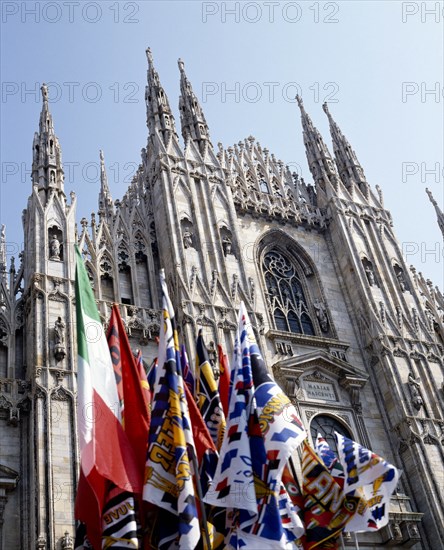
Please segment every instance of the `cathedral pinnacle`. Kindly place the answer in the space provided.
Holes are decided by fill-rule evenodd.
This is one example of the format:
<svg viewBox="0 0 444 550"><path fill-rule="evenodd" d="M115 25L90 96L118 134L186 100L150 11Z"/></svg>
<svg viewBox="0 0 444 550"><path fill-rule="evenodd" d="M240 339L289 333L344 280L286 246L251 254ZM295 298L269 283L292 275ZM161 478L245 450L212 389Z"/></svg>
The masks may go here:
<svg viewBox="0 0 444 550"><path fill-rule="evenodd" d="M296 99L300 109L303 131L303 137L306 150L307 160L313 177L316 184L321 186L325 192L327 181L331 184L334 190L337 190L339 177L335 168L332 157L320 133L315 127L310 117L307 113L304 107L302 98L297 94Z"/></svg>
<svg viewBox="0 0 444 550"><path fill-rule="evenodd" d="M55 191L63 193L64 183L64 178L61 149L57 136L55 134L52 116L49 109L48 88L46 84L42 84L41 88L42 98L42 108L39 121L39 131L35 133L33 147L32 180L34 185L36 185L43 203L45 203L51 191Z"/></svg>
<svg viewBox="0 0 444 550"><path fill-rule="evenodd" d="M443 240L444 238L444 214L443 212L438 205L437 201L434 198L431 192L427 187L426 191L429 197L430 201L435 208L436 214L437 214L438 224L441 231L443 235Z"/></svg>
<svg viewBox="0 0 444 550"><path fill-rule="evenodd" d="M167 96L160 82L159 75L155 69L151 49L147 48L146 53L148 65L147 78L147 83L145 96L147 111L147 125L151 135L155 135L158 131L166 145L172 135L177 136L174 117L171 110Z"/></svg>
<svg viewBox="0 0 444 550"><path fill-rule="evenodd" d="M202 109L189 81L185 72L184 63L180 58L178 64L180 72L180 83L181 95L179 101L179 107L181 118L182 133L185 143L189 139L196 141L202 150L206 143L211 143L209 139L209 129Z"/></svg>
<svg viewBox="0 0 444 550"><path fill-rule="evenodd" d="M104 159L104 155L102 150L100 150L100 174L101 188L100 188L98 204L99 210L99 215L103 216L107 219L111 218L114 214L114 207L108 183Z"/></svg>
<svg viewBox="0 0 444 550"><path fill-rule="evenodd" d="M342 132L329 111L327 103L323 103L323 109L327 116L329 121L331 137L332 137L335 160L340 177L345 186L349 189L356 183L366 197L368 194L368 185L362 167L359 162L355 153L350 144Z"/></svg>

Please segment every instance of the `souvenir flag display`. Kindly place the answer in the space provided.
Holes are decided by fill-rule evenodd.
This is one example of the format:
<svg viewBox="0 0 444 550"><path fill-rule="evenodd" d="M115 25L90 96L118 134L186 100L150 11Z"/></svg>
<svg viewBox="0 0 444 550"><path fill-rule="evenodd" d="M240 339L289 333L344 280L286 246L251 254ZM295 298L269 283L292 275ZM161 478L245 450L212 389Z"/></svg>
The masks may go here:
<svg viewBox="0 0 444 550"><path fill-rule="evenodd" d="M230 370L228 361L227 357L223 352L222 345L217 346L218 351L219 367L220 374L219 381L219 391L220 399L225 416L226 418L228 415L229 394L230 380Z"/></svg>
<svg viewBox="0 0 444 550"><path fill-rule="evenodd" d="M364 498L356 513L345 529L350 532L375 531L387 525L389 518L389 511L390 499L398 483L400 472L392 465L374 453L346 437L335 432L338 447L339 459L344 469L345 478L344 483L344 492L348 493L360 489Z"/></svg>
<svg viewBox="0 0 444 550"><path fill-rule="evenodd" d="M132 448L122 427L120 411L118 406L119 400L112 361L92 290L80 251L76 245L76 295L78 359L78 400L77 415L81 468L81 474L76 499L75 512L76 518L86 524L88 538L96 550L101 549L102 513L106 498L106 490L110 482L116 486L133 493L141 493L140 475Z"/></svg>
<svg viewBox="0 0 444 550"><path fill-rule="evenodd" d="M187 550L195 547L200 539L200 533L193 479L193 469L188 453L195 453L192 431L181 371L179 348L173 308L167 290L164 272L162 269L160 276L163 297L163 324L160 334L159 353L154 386L154 395L152 404L148 454L146 463L143 499L169 512L169 524L163 523L164 530L157 547L166 549L174 547Z"/></svg>
<svg viewBox="0 0 444 550"><path fill-rule="evenodd" d="M194 377L189 364L188 357L185 346L182 343L180 356L181 358L181 363L182 375L184 382L193 396L195 395L195 382Z"/></svg>
<svg viewBox="0 0 444 550"><path fill-rule="evenodd" d="M217 449L220 449L225 429L225 417L220 400L217 384L215 380L213 370L209 360L208 352L200 329L196 344L196 393L199 409Z"/></svg>
<svg viewBox="0 0 444 550"><path fill-rule="evenodd" d="M303 482L302 490L304 498L303 513L306 532L303 538L304 549L310 550L314 548L325 548L337 549L338 539L347 523L355 512L359 503L359 498L345 495L315 451L309 445L305 440L303 446L302 470Z"/></svg>

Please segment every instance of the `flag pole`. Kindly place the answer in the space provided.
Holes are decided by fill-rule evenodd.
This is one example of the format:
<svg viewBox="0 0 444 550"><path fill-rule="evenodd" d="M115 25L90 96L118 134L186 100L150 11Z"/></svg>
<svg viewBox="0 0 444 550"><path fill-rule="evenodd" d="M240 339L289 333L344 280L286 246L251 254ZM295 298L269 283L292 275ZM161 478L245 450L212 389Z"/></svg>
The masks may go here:
<svg viewBox="0 0 444 550"><path fill-rule="evenodd" d="M356 532L354 534L355 542L355 546L356 550L359 550L359 547L358 540Z"/></svg>
<svg viewBox="0 0 444 550"><path fill-rule="evenodd" d="M206 516L205 505L203 501L203 497L202 490L200 482L198 475L198 466L197 459L194 452L192 452L192 459L193 467L195 474L195 482L199 500L201 512L201 527L204 533L205 538L207 545L208 550L211 550L211 542L209 533L208 528L207 518Z"/></svg>
<svg viewBox="0 0 444 550"><path fill-rule="evenodd" d="M343 534L342 533L340 537L341 545L341 549L344 550L345 550L345 547Z"/></svg>

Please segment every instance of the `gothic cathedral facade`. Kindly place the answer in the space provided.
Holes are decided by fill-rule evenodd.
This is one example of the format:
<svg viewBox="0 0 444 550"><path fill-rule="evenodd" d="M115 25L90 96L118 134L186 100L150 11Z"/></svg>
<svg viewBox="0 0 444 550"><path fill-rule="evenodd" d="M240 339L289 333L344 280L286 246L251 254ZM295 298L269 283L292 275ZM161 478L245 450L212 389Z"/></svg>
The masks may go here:
<svg viewBox="0 0 444 550"><path fill-rule="evenodd" d="M74 282L75 267L74 242L81 249L105 326L113 303L118 303L133 347L141 349L147 364L155 357L160 317L158 270L163 266L180 325L180 336L191 353L200 327L212 354L219 343L230 357L240 300L247 305L267 365L295 404L311 438L320 430L330 442L334 429L346 434L392 462L404 472L392 501L388 526L376 533L359 535L359 548L408 548L436 550L444 545L444 295L404 260L380 188L372 189L352 148L324 104L330 125L333 156L298 98L307 160L314 182L306 183L251 136L232 147L213 146L204 113L179 60L181 145L169 102L147 49L148 66L146 95L148 138L137 172L122 200L112 200L101 152L101 184L97 214L76 224L76 196L65 194L62 155L49 108L46 86L42 87L43 104L32 152L32 191L23 214L24 248L17 263L7 261L5 228L1 229L0 260L0 550L73 550L74 502L79 462L76 431L76 336ZM432 198L444 234L444 215ZM355 547L355 542L344 538L345 547Z"/></svg>

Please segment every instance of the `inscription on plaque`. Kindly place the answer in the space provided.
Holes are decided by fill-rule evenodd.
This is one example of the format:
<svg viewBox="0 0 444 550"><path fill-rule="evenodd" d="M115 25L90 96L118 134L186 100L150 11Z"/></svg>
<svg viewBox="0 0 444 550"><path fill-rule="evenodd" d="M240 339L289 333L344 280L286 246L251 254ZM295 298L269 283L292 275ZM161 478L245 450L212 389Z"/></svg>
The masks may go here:
<svg viewBox="0 0 444 550"><path fill-rule="evenodd" d="M330 401L337 401L336 395L334 389L333 384L326 383L320 382L304 381L304 386L308 398L315 399Z"/></svg>

